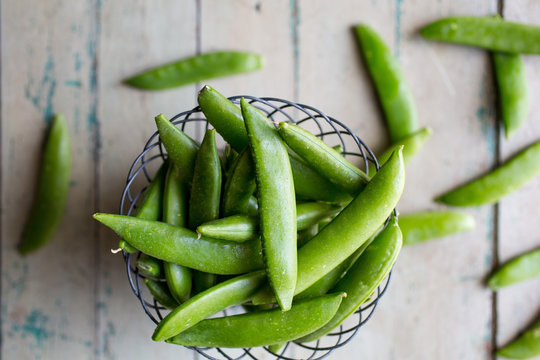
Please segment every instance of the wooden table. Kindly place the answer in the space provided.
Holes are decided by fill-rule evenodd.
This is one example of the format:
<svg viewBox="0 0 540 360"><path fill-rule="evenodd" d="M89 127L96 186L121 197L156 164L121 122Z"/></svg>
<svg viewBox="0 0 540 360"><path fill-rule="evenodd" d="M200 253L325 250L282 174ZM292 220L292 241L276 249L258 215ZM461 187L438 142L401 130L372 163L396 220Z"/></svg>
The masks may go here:
<svg viewBox="0 0 540 360"><path fill-rule="evenodd" d="M95 211L116 212L127 169L154 128L153 116L161 112L170 116L195 106L199 84L162 92L141 92L122 86L121 80L143 69L202 52L221 49L239 49L262 53L266 63L263 71L209 82L226 95L246 94L281 97L313 105L346 123L379 153L388 143L381 113L350 28L362 22L372 25L395 50L416 100L421 124L432 128L435 133L408 168L407 184L399 209L404 212L443 208L433 203L434 196L488 170L528 144L540 139L540 58L525 56L531 101L529 119L521 129L507 141L499 129L493 73L488 53L478 49L426 42L417 35L419 27L441 17L458 14L485 15L501 12L508 19L540 25L540 2L532 0L492 1L439 0L355 1L290 0L268 1L241 0L137 1L90 0L74 1L4 0L1 5L1 115L1 269L2 359L197 359L189 349L151 342L152 324L129 289L121 256L109 253L118 238L90 218ZM475 231L404 249L396 267L390 288L373 317L350 344L332 354L328 359L493 359L492 349L509 341L540 312L540 280L529 281L495 294L486 289L482 280L497 264L540 244L538 208L540 177L494 206L465 209L477 219ZM36 253L21 259L15 250L33 199L42 143L49 117L58 111L66 114L73 140L73 174L66 215L52 243Z"/></svg>

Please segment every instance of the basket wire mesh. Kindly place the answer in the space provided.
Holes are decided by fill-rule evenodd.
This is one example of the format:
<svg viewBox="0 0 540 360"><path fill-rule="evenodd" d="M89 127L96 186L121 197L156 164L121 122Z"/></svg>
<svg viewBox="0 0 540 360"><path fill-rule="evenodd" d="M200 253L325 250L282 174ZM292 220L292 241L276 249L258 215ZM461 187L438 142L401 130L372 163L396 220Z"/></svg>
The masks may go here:
<svg viewBox="0 0 540 360"><path fill-rule="evenodd" d="M360 161L367 173L369 162L373 163L378 172L379 166L373 153L365 143L344 124L312 107L272 97L235 96L228 99L237 105L242 97L267 115L267 117L276 123L283 121L293 122L307 129L330 145L341 145L342 154L354 162ZM324 358L334 350L348 343L371 317L381 298L387 289L391 275L391 271L367 302L363 305L341 325L323 338L311 343L301 343L289 342L276 353L271 352L268 347L256 348L233 349L188 347L208 359L225 359L229 360L252 359L273 359L294 360L298 359L317 360ZM148 140L141 154L137 156L129 171L120 204L120 215L131 215L151 179L149 164L161 163L168 157L156 131ZM141 253L130 254L123 252L130 287L140 302L144 311L153 322L157 324L164 318L166 309L157 302L141 284L144 277L138 270L135 264ZM202 126L208 129L209 125L199 106L172 117L171 121L183 131L189 130L189 127ZM242 312L242 307L238 306L218 314L225 316ZM142 181L144 186L137 186Z"/></svg>

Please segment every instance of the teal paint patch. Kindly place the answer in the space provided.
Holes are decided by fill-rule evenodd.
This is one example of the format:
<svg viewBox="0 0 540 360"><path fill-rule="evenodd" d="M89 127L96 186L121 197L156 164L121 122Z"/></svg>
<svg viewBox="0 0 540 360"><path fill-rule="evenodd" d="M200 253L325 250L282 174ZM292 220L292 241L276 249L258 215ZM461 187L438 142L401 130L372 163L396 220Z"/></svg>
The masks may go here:
<svg viewBox="0 0 540 360"><path fill-rule="evenodd" d="M54 60L52 56L50 47L46 48L47 55L46 60L44 65L40 82L36 85L32 76L29 74L28 81L25 86L25 97L32 103L35 108L42 112L45 122L49 124L54 113L53 101L57 84L54 72L55 68Z"/></svg>
<svg viewBox="0 0 540 360"><path fill-rule="evenodd" d="M299 65L300 60L299 39L299 33L298 28L300 24L300 14L299 5L297 0L290 0L289 2L290 14L289 21L291 41L293 49L293 61L294 91L294 100L298 102L299 96L299 82L300 72Z"/></svg>
<svg viewBox="0 0 540 360"><path fill-rule="evenodd" d="M104 292L107 297L111 297L112 293L112 288L110 286L106 286L104 289Z"/></svg>
<svg viewBox="0 0 540 360"><path fill-rule="evenodd" d="M77 52L73 55L74 61L74 70L76 71L80 71L82 64L81 57L79 52Z"/></svg>
<svg viewBox="0 0 540 360"><path fill-rule="evenodd" d="M395 5L395 12L394 35L394 49L395 57L399 59L402 34L401 28L403 11L402 7L405 0L396 0Z"/></svg>
<svg viewBox="0 0 540 360"><path fill-rule="evenodd" d="M13 292L15 296L15 299L17 299L21 296L25 289L28 275L28 265L23 263L22 267L18 261L13 264L14 275L10 274L6 272L3 275L3 279L4 287L7 288L10 293Z"/></svg>
<svg viewBox="0 0 540 360"><path fill-rule="evenodd" d="M493 114L491 109L484 106L479 106L476 111L476 117L480 122L481 126L480 129L485 140L488 150L491 154L495 154L495 126L492 121L493 117Z"/></svg>
<svg viewBox="0 0 540 360"><path fill-rule="evenodd" d="M486 223L487 221L488 227L486 237L486 241L488 242L490 249L484 257L484 264L487 270L492 269L493 263L493 254L491 250L493 245L493 241L495 234L495 215L494 208L490 207L488 211L487 218Z"/></svg>
<svg viewBox="0 0 540 360"><path fill-rule="evenodd" d="M64 85L71 87L79 88L83 85L82 84L80 80L66 80L64 83Z"/></svg>
<svg viewBox="0 0 540 360"><path fill-rule="evenodd" d="M54 332L46 329L46 326L49 320L49 317L44 315L40 310L33 310L26 318L24 323L21 325L12 325L12 331L16 333L20 333L21 338L26 339L24 338L30 337L34 339L37 346L42 346L45 341L53 336L54 336Z"/></svg>

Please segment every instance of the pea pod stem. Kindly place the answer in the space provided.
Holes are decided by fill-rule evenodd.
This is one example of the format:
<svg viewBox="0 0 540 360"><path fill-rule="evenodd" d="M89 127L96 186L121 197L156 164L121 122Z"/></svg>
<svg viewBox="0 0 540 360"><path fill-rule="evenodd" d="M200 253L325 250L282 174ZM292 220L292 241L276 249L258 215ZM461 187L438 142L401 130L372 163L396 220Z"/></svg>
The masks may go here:
<svg viewBox="0 0 540 360"><path fill-rule="evenodd" d="M55 233L64 213L66 205L70 181L71 167L71 144L68 127L65 119L62 114L57 114L53 119L43 152L43 155L35 201L18 247L18 252L23 255L33 252L45 245Z"/></svg>
<svg viewBox="0 0 540 360"><path fill-rule="evenodd" d="M133 87L148 90L159 90L177 87L210 79L242 73L251 72L262 68L262 58L258 54L236 51L218 51L194 56L155 68L146 71L125 80L124 83Z"/></svg>

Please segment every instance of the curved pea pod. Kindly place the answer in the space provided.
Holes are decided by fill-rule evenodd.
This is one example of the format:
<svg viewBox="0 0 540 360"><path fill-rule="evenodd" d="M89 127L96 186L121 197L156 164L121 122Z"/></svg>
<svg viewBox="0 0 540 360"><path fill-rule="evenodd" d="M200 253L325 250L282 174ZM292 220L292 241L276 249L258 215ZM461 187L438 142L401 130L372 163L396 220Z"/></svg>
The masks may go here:
<svg viewBox="0 0 540 360"><path fill-rule="evenodd" d="M297 239L297 248L300 248L313 238L318 232L319 230L319 224L316 224L306 229L299 231L298 230Z"/></svg>
<svg viewBox="0 0 540 360"><path fill-rule="evenodd" d="M223 310L230 306L241 304L247 300L261 285L265 279L264 270L251 273L239 276L221 283L207 290L196 295L175 309L170 313L159 323L154 332L152 338L155 341L160 341L168 339L188 329L206 318Z"/></svg>
<svg viewBox="0 0 540 360"><path fill-rule="evenodd" d="M255 239L259 237L259 221L258 216L238 215L219 219L205 223L197 227L197 232L206 236L232 241L242 242ZM336 214L341 210L340 206L324 203L315 202L296 204L297 224L297 230L304 230L316 224L321 220L325 218Z"/></svg>
<svg viewBox="0 0 540 360"><path fill-rule="evenodd" d="M71 145L68 127L64 117L58 113L54 118L48 135L43 153L42 163L39 175L37 192L34 204L20 242L18 246L18 252L22 255L35 251L47 243L54 234L62 218L65 209L70 182L71 164Z"/></svg>
<svg viewBox="0 0 540 360"><path fill-rule="evenodd" d="M177 308L178 304L169 291L168 287L167 287L166 283L159 281L153 280L145 277L144 281L147 287L152 295L159 303L167 308L172 309Z"/></svg>
<svg viewBox="0 0 540 360"><path fill-rule="evenodd" d="M186 186L183 181L179 169L173 164L171 164L167 173L164 186L163 213L163 219L166 223L177 226L185 226L187 219L187 195ZM171 294L176 301L181 303L187 300L191 294L192 280L192 272L189 268L176 264L168 262L164 262L163 266L166 281Z"/></svg>
<svg viewBox="0 0 540 360"><path fill-rule="evenodd" d="M222 181L221 166L215 140L215 130L210 128L206 133L198 153L196 160L189 203L189 228L194 229L202 223L213 220L219 217L219 210L220 206Z"/></svg>
<svg viewBox="0 0 540 360"><path fill-rule="evenodd" d="M488 281L488 285L491 289L495 290L527 280L535 277L540 276L540 249L531 251L521 255L509 261L494 272L490 277Z"/></svg>
<svg viewBox="0 0 540 360"><path fill-rule="evenodd" d="M370 27L366 25L360 25L355 27L355 33L363 55L364 60L372 79L378 94L385 115L390 137L392 143L396 142L418 130L418 123L417 112L411 92L408 87L403 73L399 64L391 51L380 36Z"/></svg>
<svg viewBox="0 0 540 360"><path fill-rule="evenodd" d="M198 271L195 271L193 275L194 288L196 293L199 293L204 291L214 286L217 282L217 276L216 274Z"/></svg>
<svg viewBox="0 0 540 360"><path fill-rule="evenodd" d="M136 262L136 266L140 274L147 277L151 277L157 279L163 278L164 274L163 266L162 261L146 255L142 255Z"/></svg>
<svg viewBox="0 0 540 360"><path fill-rule="evenodd" d="M471 215L464 213L448 211L430 211L410 214L400 216L399 223L403 236L403 245L409 245L426 241L434 238L438 238L457 233L472 230L475 225L474 219Z"/></svg>
<svg viewBox="0 0 540 360"><path fill-rule="evenodd" d="M331 319L340 305L343 294L331 294L321 297L302 301L294 304L289 311L284 312L279 309L203 320L199 323L167 341L170 343L187 346L195 346L233 348L255 347L287 342L318 329Z"/></svg>
<svg viewBox="0 0 540 360"><path fill-rule="evenodd" d="M398 256L402 246L402 235L396 220L392 219L386 227L372 242L345 275L330 291L335 292L344 292L348 295L342 302L334 317L322 327L316 331L304 337L297 339L296 342L307 342L314 341L327 334L339 325L362 305L376 289L390 271Z"/></svg>
<svg viewBox="0 0 540 360"><path fill-rule="evenodd" d="M295 294L299 294L323 277L352 254L374 235L383 224L398 202L403 190L405 179L403 159L400 148L394 153L367 185L365 189L357 195L355 199L312 239L298 250L298 274ZM251 298L254 304L272 303L272 296L268 292L267 288L264 288Z"/></svg>
<svg viewBox="0 0 540 360"><path fill-rule="evenodd" d="M416 132L397 141L380 155L376 158L381 166L386 162L391 155L398 147L403 146L403 156L405 167L413 157L418 153L432 133L431 129L426 127ZM376 173L376 169L374 164L370 162L369 165L369 174L371 175Z"/></svg>
<svg viewBox="0 0 540 360"><path fill-rule="evenodd" d="M306 130L296 125L284 122L279 124L279 133L286 143L293 151L304 159L311 168L343 190L354 196L364 188L369 179L365 173L353 165L338 152L324 143L324 142Z"/></svg>
<svg viewBox="0 0 540 360"><path fill-rule="evenodd" d="M512 134L523 124L527 117L529 103L527 87L527 78L524 65L520 55L504 53L493 53L492 55L498 89L501 114L501 118L504 125L506 138Z"/></svg>
<svg viewBox="0 0 540 360"><path fill-rule="evenodd" d="M540 54L540 27L501 20L499 17L483 17L463 16L461 17L451 17L438 20L426 26L420 30L420 34L427 39L479 47L491 50L510 53Z"/></svg>
<svg viewBox="0 0 540 360"><path fill-rule="evenodd" d="M540 320L533 324L533 325L514 341L496 352L497 355L512 359L529 359L540 355Z"/></svg>
<svg viewBox="0 0 540 360"><path fill-rule="evenodd" d="M222 167L224 171L224 172L228 177L228 173L232 166L232 165L236 160L239 155L230 145L231 144L226 144L221 157Z"/></svg>
<svg viewBox="0 0 540 360"><path fill-rule="evenodd" d="M255 171L251 154L248 148L245 148L240 154L232 165L227 178L223 191L222 207L221 212L224 217L240 214L244 214L248 213L249 201L256 188L255 177Z"/></svg>
<svg viewBox="0 0 540 360"><path fill-rule="evenodd" d="M180 169L182 179L186 182L192 182L193 174L198 148L197 143L168 120L164 115L160 114L155 119L161 141L167 151L169 157L174 164Z"/></svg>
<svg viewBox="0 0 540 360"><path fill-rule="evenodd" d="M260 242L256 241L237 243L204 237L198 238L197 234L190 230L160 222L151 221L118 215L98 213L94 215L94 218L113 230L121 237L126 239L129 243L141 251L156 258L206 272L225 275L243 273L263 268L263 263Z"/></svg>
<svg viewBox="0 0 540 360"><path fill-rule="evenodd" d="M236 151L240 152L245 149L248 144L248 139L246 130L241 111L238 107L214 89L209 86L204 86L202 90L199 92L198 101L202 111L209 122ZM293 175L295 189L298 199L318 200L328 202L345 202L351 198L344 192L322 177L308 166L296 155L289 153L289 158Z"/></svg>
<svg viewBox="0 0 540 360"><path fill-rule="evenodd" d="M256 54L236 51L216 51L187 58L152 69L146 71L125 80L124 83L133 87L148 90L162 90L177 87L210 79L258 70L262 67L262 57Z"/></svg>
<svg viewBox="0 0 540 360"><path fill-rule="evenodd" d="M437 198L436 201L442 203L454 206L476 206L495 203L504 196L518 189L540 173L540 142L537 142L519 153L502 165L485 175L455 189Z"/></svg>
<svg viewBox="0 0 540 360"><path fill-rule="evenodd" d="M297 272L296 221L296 210L295 193L292 173L288 155L285 145L274 127L262 113L242 98L241 106L251 148L253 161L255 165L259 207L259 218L265 262L269 281L280 307L285 311L290 308L296 283Z"/></svg>

